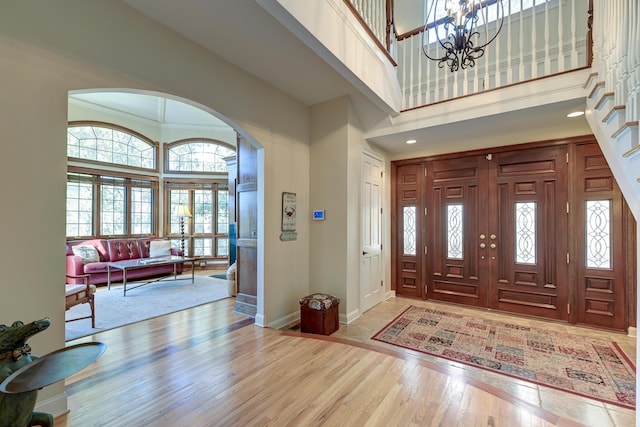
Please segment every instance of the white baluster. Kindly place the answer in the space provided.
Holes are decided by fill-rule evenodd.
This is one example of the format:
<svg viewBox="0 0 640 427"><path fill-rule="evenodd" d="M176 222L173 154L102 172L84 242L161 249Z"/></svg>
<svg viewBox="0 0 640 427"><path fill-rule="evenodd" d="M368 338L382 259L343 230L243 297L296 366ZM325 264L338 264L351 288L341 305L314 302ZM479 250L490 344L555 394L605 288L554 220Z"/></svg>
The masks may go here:
<svg viewBox="0 0 640 427"><path fill-rule="evenodd" d="M509 84L513 83L512 58L512 37L511 14L511 0L508 0L507 19L507 26L506 30L507 38L507 79L506 83Z"/></svg>
<svg viewBox="0 0 640 427"><path fill-rule="evenodd" d="M545 1L545 5L544 12L545 12L544 25L545 54L544 71L544 75L546 76L551 74L551 60L550 56L549 35L550 32L549 27L549 18L550 20L549 11L549 1Z"/></svg>
<svg viewBox="0 0 640 427"><path fill-rule="evenodd" d="M532 19L532 33L531 37L532 41L531 54L531 79L538 77L537 57L536 53L537 47L537 36L536 13L536 0L533 0L532 15L531 13Z"/></svg>
<svg viewBox="0 0 640 427"><path fill-rule="evenodd" d="M571 50L572 54L571 59L571 68L573 69L578 67L578 52L576 46L576 41L577 37L576 32L576 13L575 0L571 0Z"/></svg>
<svg viewBox="0 0 640 427"><path fill-rule="evenodd" d="M523 0L520 0L520 17L519 40L519 45L520 49L519 50L520 56L519 71L519 75L518 82L523 82L525 79L524 53L524 36L525 38L524 29L524 9Z"/></svg>
<svg viewBox="0 0 640 427"><path fill-rule="evenodd" d="M564 47L564 43L563 28L564 24L563 17L564 4L561 0L558 4L558 66L558 72L562 72L566 71L565 66Z"/></svg>
<svg viewBox="0 0 640 427"><path fill-rule="evenodd" d="M415 83L414 78L414 68L415 48L415 43L416 37L415 35L410 38L410 61L409 70L410 92L409 98L410 100L410 107L415 107L414 90Z"/></svg>
<svg viewBox="0 0 640 427"><path fill-rule="evenodd" d="M423 64L426 58L425 58L422 51L422 38L420 34L414 37L418 40L419 48L417 53L418 57L418 69L417 73L418 75L417 90L418 96L417 105L426 105L426 98L423 97L424 91L422 83L423 71L422 72Z"/></svg>

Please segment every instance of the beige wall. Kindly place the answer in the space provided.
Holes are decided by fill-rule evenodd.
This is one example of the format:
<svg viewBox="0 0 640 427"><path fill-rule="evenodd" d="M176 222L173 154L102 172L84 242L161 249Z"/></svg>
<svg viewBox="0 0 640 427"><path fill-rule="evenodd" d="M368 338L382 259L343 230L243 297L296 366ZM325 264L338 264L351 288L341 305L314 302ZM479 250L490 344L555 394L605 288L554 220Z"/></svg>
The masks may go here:
<svg viewBox="0 0 640 427"><path fill-rule="evenodd" d="M259 268L265 275L259 282L265 289L260 320L266 324L280 321L298 310L297 299L308 292L308 263L309 113L307 107L116 2L46 1L14 2L4 5L0 18L0 75L2 79L0 103L0 140L4 146L0 170L3 177L0 194L6 208L0 228L7 248L0 260L3 273L0 323L6 324L18 319L28 321L46 316L51 316L53 326L30 341L36 355L64 347L64 269L67 97L70 90L100 88L115 88L157 91L192 100L225 116L252 141L262 147L264 177L259 195L264 202ZM281 195L283 191L297 192L299 231L297 242L279 241ZM55 385L40 392L40 408L56 414L66 407L63 386Z"/></svg>

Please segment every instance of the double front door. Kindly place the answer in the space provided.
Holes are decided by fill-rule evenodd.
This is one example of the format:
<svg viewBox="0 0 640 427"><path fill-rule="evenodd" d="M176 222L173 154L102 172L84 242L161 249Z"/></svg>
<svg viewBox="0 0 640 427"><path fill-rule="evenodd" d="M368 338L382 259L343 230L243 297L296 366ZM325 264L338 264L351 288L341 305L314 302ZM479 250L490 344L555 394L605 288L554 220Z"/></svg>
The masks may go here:
<svg viewBox="0 0 640 427"><path fill-rule="evenodd" d="M614 202L610 194L604 195L577 188L588 182L590 154L594 154L604 166L596 171L600 183L612 183L613 179L596 144L588 144L591 151L569 145L560 145L437 159L396 168L396 216L398 220L396 254L396 292L400 294L553 319L620 329L625 328L624 274L613 268L613 262L591 270L587 269L588 257L615 258L612 235L615 231L614 221L620 223L613 208L599 218L589 213L590 199L607 200L608 206L620 208L621 196ZM588 231L599 224L593 234L605 238L601 241L593 240ZM569 191L570 178L574 182L573 191ZM595 286L600 288L598 292L587 292ZM570 153L575 160L573 165L569 163ZM572 203L579 212L570 212Z"/></svg>

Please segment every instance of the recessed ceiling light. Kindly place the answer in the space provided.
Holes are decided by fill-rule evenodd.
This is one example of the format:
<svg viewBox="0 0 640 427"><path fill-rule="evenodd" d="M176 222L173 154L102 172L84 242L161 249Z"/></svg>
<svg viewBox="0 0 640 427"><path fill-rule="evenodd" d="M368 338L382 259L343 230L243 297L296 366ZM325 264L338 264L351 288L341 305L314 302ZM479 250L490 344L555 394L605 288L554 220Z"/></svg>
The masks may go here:
<svg viewBox="0 0 640 427"><path fill-rule="evenodd" d="M414 139L409 139L411 140L407 140L406 143L409 144L415 144L417 141Z"/></svg>
<svg viewBox="0 0 640 427"><path fill-rule="evenodd" d="M584 114L584 111L577 111L567 114L568 119L569 118L578 117Z"/></svg>

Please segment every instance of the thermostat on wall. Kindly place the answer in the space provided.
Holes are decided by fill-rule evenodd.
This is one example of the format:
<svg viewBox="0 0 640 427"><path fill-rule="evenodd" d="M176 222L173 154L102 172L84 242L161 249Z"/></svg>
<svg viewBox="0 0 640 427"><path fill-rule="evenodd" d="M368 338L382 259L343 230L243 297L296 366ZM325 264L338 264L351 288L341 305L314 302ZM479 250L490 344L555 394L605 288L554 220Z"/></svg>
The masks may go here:
<svg viewBox="0 0 640 427"><path fill-rule="evenodd" d="M323 210L314 210L313 213L313 220L324 220L325 218L325 211Z"/></svg>

